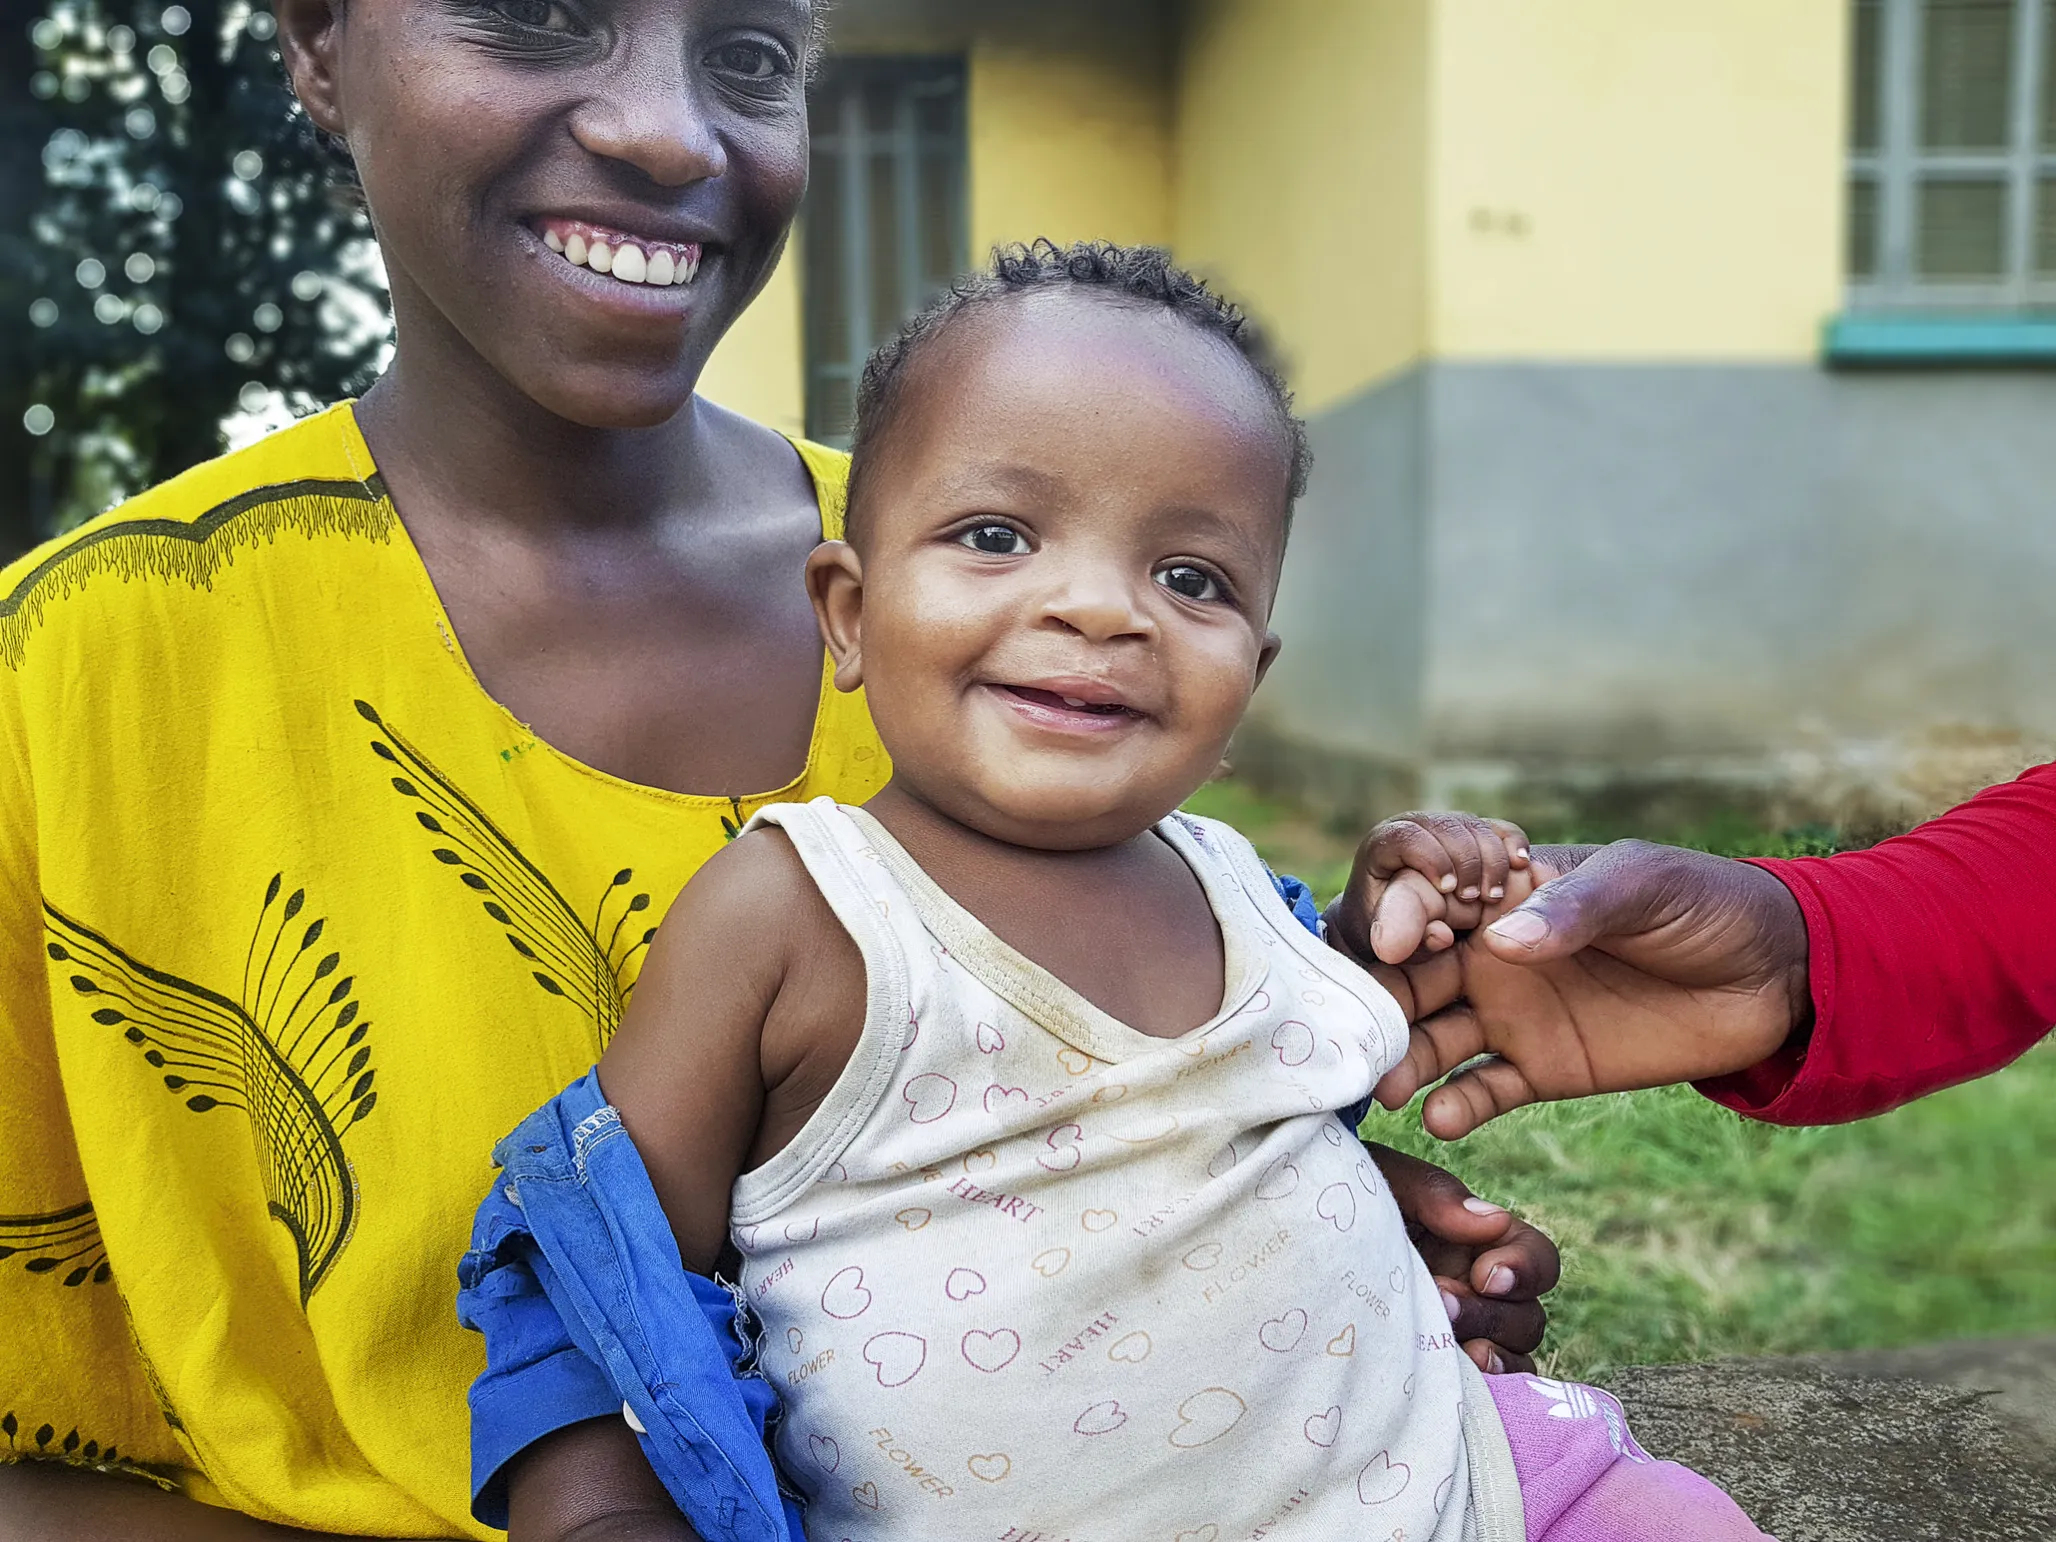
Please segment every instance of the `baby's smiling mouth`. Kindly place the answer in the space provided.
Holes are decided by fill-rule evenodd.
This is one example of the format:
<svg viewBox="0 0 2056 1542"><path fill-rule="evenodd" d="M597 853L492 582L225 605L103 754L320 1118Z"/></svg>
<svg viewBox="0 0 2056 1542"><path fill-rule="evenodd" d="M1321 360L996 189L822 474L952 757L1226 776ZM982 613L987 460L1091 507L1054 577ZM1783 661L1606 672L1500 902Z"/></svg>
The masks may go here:
<svg viewBox="0 0 2056 1542"><path fill-rule="evenodd" d="M543 244L572 265L605 274L622 283L652 287L684 286L691 283L699 271L703 253L700 243L662 241L594 225L584 221L547 217L538 223Z"/></svg>
<svg viewBox="0 0 2056 1542"><path fill-rule="evenodd" d="M1008 684L996 687L1001 692L1033 706L1049 711L1088 717L1141 719L1145 714L1115 699L1092 700L1052 690L1029 686Z"/></svg>

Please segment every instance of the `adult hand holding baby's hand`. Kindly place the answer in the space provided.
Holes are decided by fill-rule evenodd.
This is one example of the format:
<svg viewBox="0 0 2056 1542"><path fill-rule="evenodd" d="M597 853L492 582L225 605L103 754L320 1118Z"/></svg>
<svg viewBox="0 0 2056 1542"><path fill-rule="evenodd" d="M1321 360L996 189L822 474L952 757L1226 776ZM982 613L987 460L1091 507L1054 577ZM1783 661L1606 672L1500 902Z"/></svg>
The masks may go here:
<svg viewBox="0 0 2056 1542"><path fill-rule="evenodd" d="M1408 813L1380 823L1360 844L1348 886L1325 914L1330 943L1369 969L1393 993L1410 1020L1448 1004L1458 988L1457 962L1447 954L1460 932L1476 926L1530 861L1525 834L1515 825L1460 814ZM1435 1276L1455 1334L1473 1360L1486 1372L1531 1371L1546 1327L1546 1312L1539 1300L1559 1279L1559 1253L1546 1234L1472 1194L1459 1178L1439 1168L1385 1147L1367 1143L1394 1195L1415 1246Z"/></svg>
<svg viewBox="0 0 2056 1542"><path fill-rule="evenodd" d="M1379 1102L1400 1108L1421 1088L1449 1076L1426 1100L1422 1120L1432 1134L1456 1140L1497 1115L1528 1103L1697 1080L1739 1071L1770 1057L1809 1019L1807 932L1796 901L1772 874L1740 861L1639 842L1620 842L1608 847L1536 851L1530 869L1510 873L1505 899L1487 908L1482 926L1439 953L1420 952L1401 970L1397 994L1413 1025L1409 1054L1378 1086ZM1409 905L1383 916L1391 945L1423 944Z"/></svg>

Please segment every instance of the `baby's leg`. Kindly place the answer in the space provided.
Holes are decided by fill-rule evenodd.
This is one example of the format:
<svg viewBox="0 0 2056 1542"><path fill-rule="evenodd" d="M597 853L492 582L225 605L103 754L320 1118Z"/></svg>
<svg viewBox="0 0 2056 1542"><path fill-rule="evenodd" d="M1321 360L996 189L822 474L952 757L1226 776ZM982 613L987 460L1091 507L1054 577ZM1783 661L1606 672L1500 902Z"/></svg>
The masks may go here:
<svg viewBox="0 0 2056 1542"><path fill-rule="evenodd" d="M1510 1445L1525 1512L1528 1542L1765 1542L1765 1537L1725 1493L1708 1480L1675 1463L1654 1461L1633 1439L1618 1401L1598 1389L1522 1375L1486 1378Z"/></svg>

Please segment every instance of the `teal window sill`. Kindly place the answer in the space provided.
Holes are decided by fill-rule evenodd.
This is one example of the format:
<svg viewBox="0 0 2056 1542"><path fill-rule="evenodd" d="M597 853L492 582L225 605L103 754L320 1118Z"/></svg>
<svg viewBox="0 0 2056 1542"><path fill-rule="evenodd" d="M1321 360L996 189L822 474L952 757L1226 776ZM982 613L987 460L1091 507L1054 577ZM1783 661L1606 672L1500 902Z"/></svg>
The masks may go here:
<svg viewBox="0 0 2056 1542"><path fill-rule="evenodd" d="M1948 366L2039 365L2056 366L2056 312L1983 315L1936 313L1883 313L1847 314L1831 318L1824 327L1823 352L1828 363L1849 366Z"/></svg>

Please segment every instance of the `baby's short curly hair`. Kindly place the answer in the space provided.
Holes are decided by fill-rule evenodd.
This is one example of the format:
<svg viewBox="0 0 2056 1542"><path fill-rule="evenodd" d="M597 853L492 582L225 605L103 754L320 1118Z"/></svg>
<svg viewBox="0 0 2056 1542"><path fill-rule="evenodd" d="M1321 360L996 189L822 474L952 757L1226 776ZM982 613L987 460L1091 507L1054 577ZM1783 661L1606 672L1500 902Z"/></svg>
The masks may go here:
<svg viewBox="0 0 2056 1542"><path fill-rule="evenodd" d="M910 362L964 312L1013 296L1043 290L1097 293L1123 303L1162 310L1231 344L1253 370L1276 409L1289 453L1287 512L1305 490L1312 462L1306 427L1293 410L1293 396L1264 337L1243 311L1159 248L1094 241L1062 246L1043 238L1031 244L998 247L988 267L960 278L870 355L856 394L849 504L855 506L867 463L875 459L897 413Z"/></svg>

